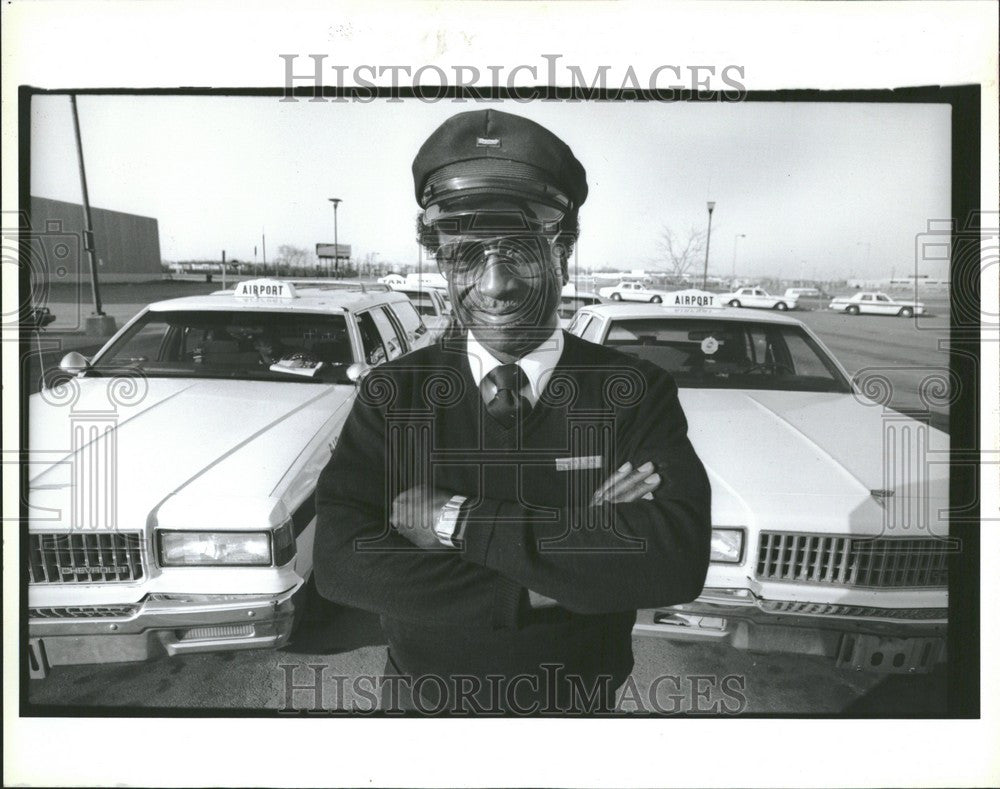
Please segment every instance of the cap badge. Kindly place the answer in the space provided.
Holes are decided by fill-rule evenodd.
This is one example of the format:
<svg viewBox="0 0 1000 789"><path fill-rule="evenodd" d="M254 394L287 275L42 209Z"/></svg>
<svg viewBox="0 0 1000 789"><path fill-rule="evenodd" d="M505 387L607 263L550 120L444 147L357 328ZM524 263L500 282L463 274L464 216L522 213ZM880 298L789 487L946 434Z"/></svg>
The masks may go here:
<svg viewBox="0 0 1000 789"><path fill-rule="evenodd" d="M477 147L498 148L501 146L501 142L500 138L491 138L477 137L477 141L476 143Z"/></svg>

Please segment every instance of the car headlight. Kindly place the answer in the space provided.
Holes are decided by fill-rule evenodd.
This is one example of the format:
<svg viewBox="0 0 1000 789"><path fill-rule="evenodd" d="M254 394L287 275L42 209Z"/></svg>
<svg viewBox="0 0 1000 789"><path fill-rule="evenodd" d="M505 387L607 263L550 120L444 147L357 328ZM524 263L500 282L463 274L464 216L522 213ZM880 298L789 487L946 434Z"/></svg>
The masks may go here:
<svg viewBox="0 0 1000 789"><path fill-rule="evenodd" d="M711 537L710 562L737 563L741 561L743 549L744 533L742 529L713 528Z"/></svg>
<svg viewBox="0 0 1000 789"><path fill-rule="evenodd" d="M159 558L162 566L266 566L272 563L270 532L254 532L160 531L159 536Z"/></svg>

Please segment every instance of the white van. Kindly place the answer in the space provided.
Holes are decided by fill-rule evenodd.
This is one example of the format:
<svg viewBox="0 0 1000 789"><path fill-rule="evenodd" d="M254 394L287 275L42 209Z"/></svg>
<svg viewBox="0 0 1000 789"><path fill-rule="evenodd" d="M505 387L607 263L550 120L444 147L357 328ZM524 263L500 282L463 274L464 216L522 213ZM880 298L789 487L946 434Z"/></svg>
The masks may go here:
<svg viewBox="0 0 1000 789"><path fill-rule="evenodd" d="M803 287L801 288L788 288L785 292L785 297L790 298L794 297L801 298L826 298L820 289L808 287Z"/></svg>

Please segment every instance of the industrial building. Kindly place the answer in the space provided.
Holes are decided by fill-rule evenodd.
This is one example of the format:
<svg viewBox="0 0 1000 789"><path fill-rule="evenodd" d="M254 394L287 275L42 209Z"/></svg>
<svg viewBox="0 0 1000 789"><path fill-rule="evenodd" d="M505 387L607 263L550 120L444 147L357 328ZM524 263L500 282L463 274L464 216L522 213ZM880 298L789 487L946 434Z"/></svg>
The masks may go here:
<svg viewBox="0 0 1000 789"><path fill-rule="evenodd" d="M98 275L101 283L130 282L157 279L162 277L158 219L106 209L91 207ZM30 225L32 233L32 265L36 270L35 275L44 277L47 282L90 282L89 264L83 242L85 228L83 206L79 204L32 196L30 202Z"/></svg>

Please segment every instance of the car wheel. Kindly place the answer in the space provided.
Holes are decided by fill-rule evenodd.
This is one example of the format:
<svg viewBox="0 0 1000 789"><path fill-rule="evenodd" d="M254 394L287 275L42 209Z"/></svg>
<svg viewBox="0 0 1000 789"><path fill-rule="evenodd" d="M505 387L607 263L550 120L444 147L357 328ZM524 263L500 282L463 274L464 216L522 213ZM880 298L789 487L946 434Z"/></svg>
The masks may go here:
<svg viewBox="0 0 1000 789"><path fill-rule="evenodd" d="M659 296L654 296L650 299L650 303L658 304L662 303L662 298Z"/></svg>
<svg viewBox="0 0 1000 789"><path fill-rule="evenodd" d="M846 313L852 315L858 315L860 311L857 306L852 305L846 308Z"/></svg>
<svg viewBox="0 0 1000 789"><path fill-rule="evenodd" d="M781 311L785 311L788 309L787 305L783 302L779 302L774 305L774 309Z"/></svg>
<svg viewBox="0 0 1000 789"><path fill-rule="evenodd" d="M728 306L733 307L741 307L741 303L738 299L733 299L728 302Z"/></svg>
<svg viewBox="0 0 1000 789"><path fill-rule="evenodd" d="M913 310L908 307L904 307L898 312L899 317L908 318L913 317Z"/></svg>
<svg viewBox="0 0 1000 789"><path fill-rule="evenodd" d="M614 301L621 301L622 299L621 295L618 293L612 293L610 298Z"/></svg>

